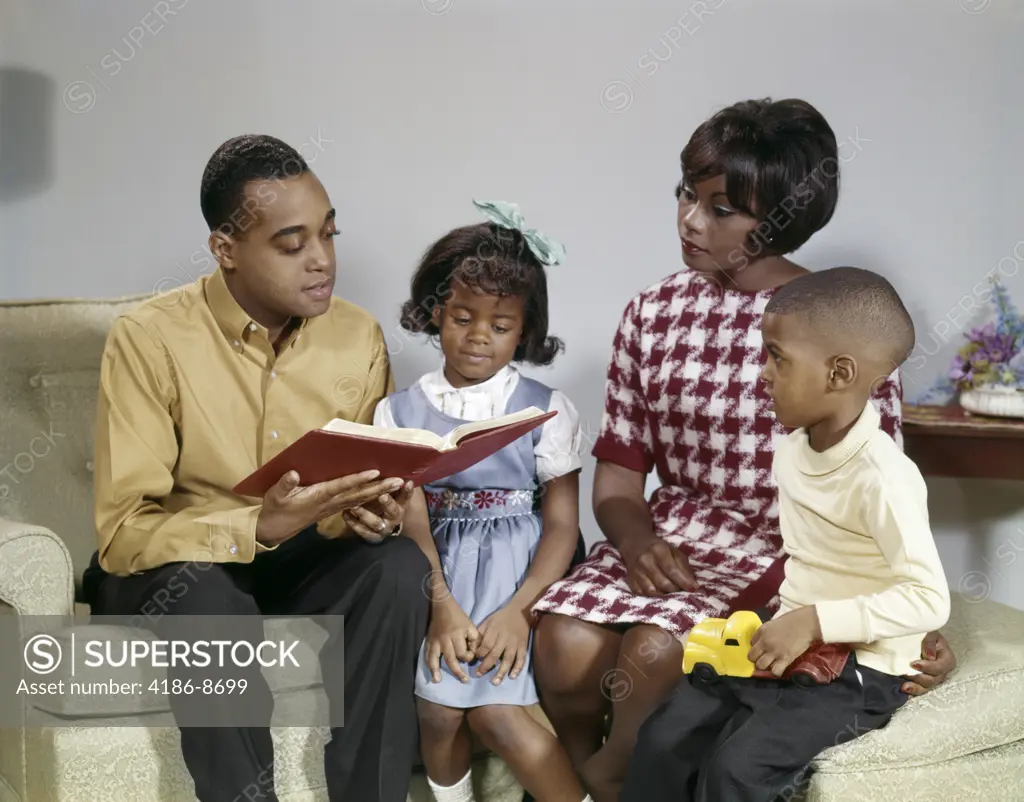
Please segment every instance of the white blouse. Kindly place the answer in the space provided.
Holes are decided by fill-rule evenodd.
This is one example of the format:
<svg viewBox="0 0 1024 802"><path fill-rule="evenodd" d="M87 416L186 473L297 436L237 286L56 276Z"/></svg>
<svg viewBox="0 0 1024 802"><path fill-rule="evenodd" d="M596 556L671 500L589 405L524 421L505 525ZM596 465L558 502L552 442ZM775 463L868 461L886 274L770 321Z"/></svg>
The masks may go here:
<svg viewBox="0 0 1024 802"><path fill-rule="evenodd" d="M463 388L454 388L444 376L443 367L421 377L418 384L433 407L442 413L462 420L476 422L502 415L520 377L517 369L508 364L486 382ZM558 414L544 423L535 451L539 481L543 483L581 468L581 430L578 412L570 400L558 390L553 390L549 410L557 410ZM375 409L373 425L394 428L398 428L391 411L389 398L384 398Z"/></svg>

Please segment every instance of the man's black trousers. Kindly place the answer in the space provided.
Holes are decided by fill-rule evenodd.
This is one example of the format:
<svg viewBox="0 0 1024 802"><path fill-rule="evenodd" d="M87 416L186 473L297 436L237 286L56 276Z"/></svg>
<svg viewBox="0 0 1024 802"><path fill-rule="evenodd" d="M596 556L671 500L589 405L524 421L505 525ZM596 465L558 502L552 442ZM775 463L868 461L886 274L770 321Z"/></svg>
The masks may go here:
<svg viewBox="0 0 1024 802"><path fill-rule="evenodd" d="M311 527L273 550L259 553L251 564L174 563L123 578L103 573L94 560L84 580L94 615L137 616L140 623L152 620L160 638L196 639L194 618L187 631L175 624L175 616L235 616L239 630L232 637L257 643L264 639L262 615L343 615L343 632L331 633L319 656L333 723L343 719L344 727L334 727L324 750L325 773L331 802L405 802L419 742L413 689L415 667L430 611L424 589L431 567L417 545L406 537L394 537L374 546L354 536L336 540L324 539ZM248 718L261 726L181 727L182 752L200 802L274 802L273 747L269 727L274 700L256 661L247 670L245 701ZM201 698L170 696L171 707L180 722L187 705L239 705L237 698L204 694ZM177 668L173 676L186 678L188 669ZM344 665L343 671L327 671L328 667Z"/></svg>

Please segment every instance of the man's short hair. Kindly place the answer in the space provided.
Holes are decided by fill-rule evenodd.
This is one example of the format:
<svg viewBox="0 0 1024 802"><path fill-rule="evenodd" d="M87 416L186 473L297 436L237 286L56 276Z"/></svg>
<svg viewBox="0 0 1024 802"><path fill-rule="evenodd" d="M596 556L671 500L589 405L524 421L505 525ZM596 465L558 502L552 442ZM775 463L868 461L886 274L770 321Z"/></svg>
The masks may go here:
<svg viewBox="0 0 1024 802"><path fill-rule="evenodd" d="M764 314L802 314L826 341L835 343L845 349L864 349L873 358L900 366L913 350L915 342L914 324L898 293L889 281L872 271L854 267L837 267L803 275L781 286L768 301Z"/></svg>
<svg viewBox="0 0 1024 802"><path fill-rule="evenodd" d="M245 185L252 181L293 178L309 171L308 164L296 150L281 140L268 135L247 134L235 137L223 143L215 152L207 164L202 177L200 202L202 213L211 231L219 229L229 234L236 234L232 216L249 211L243 206Z"/></svg>

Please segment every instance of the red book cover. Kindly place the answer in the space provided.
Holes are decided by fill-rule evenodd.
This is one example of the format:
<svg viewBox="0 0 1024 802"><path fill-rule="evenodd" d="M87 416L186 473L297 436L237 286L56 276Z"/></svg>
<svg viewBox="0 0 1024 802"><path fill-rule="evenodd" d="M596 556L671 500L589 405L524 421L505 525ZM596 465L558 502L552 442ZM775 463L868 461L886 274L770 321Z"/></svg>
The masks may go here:
<svg viewBox="0 0 1024 802"><path fill-rule="evenodd" d="M410 431L426 439L435 438L434 434L413 430L379 429L334 420L327 427L311 430L236 485L232 491L243 496L260 498L286 473L293 470L298 473L301 485L307 486L372 469L380 470L381 478L402 478L420 486L460 472L495 453L556 415L557 411L544 412L533 407L521 413L458 428L472 430L459 438L456 444L444 450L440 448L442 437L433 445L395 439ZM335 423L352 431L335 431L327 428ZM378 436L390 432L390 437Z"/></svg>

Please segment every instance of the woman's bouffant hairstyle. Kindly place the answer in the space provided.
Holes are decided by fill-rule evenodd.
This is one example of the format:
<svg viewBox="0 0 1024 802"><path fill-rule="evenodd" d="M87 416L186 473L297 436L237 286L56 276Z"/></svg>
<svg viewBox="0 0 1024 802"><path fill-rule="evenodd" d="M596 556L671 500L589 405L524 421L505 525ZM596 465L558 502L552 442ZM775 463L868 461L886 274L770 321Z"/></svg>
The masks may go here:
<svg viewBox="0 0 1024 802"><path fill-rule="evenodd" d="M743 101L719 111L699 126L681 153L682 178L688 186L724 174L730 204L760 221L749 236L747 245L751 257L783 255L795 251L828 223L835 211L839 194L839 166L837 142L833 131L825 119L811 104L798 99ZM677 200L681 191L681 184L676 189Z"/></svg>
<svg viewBox="0 0 1024 802"><path fill-rule="evenodd" d="M441 333L431 319L434 307L445 303L450 296L454 282L495 295L523 297L525 317L522 335L512 360L542 366L549 365L565 344L559 339L548 335L548 292L544 267L531 251L521 232L489 223L482 223L453 229L429 248L417 268L411 282L411 298L402 305L401 325L405 330L434 337Z"/></svg>

